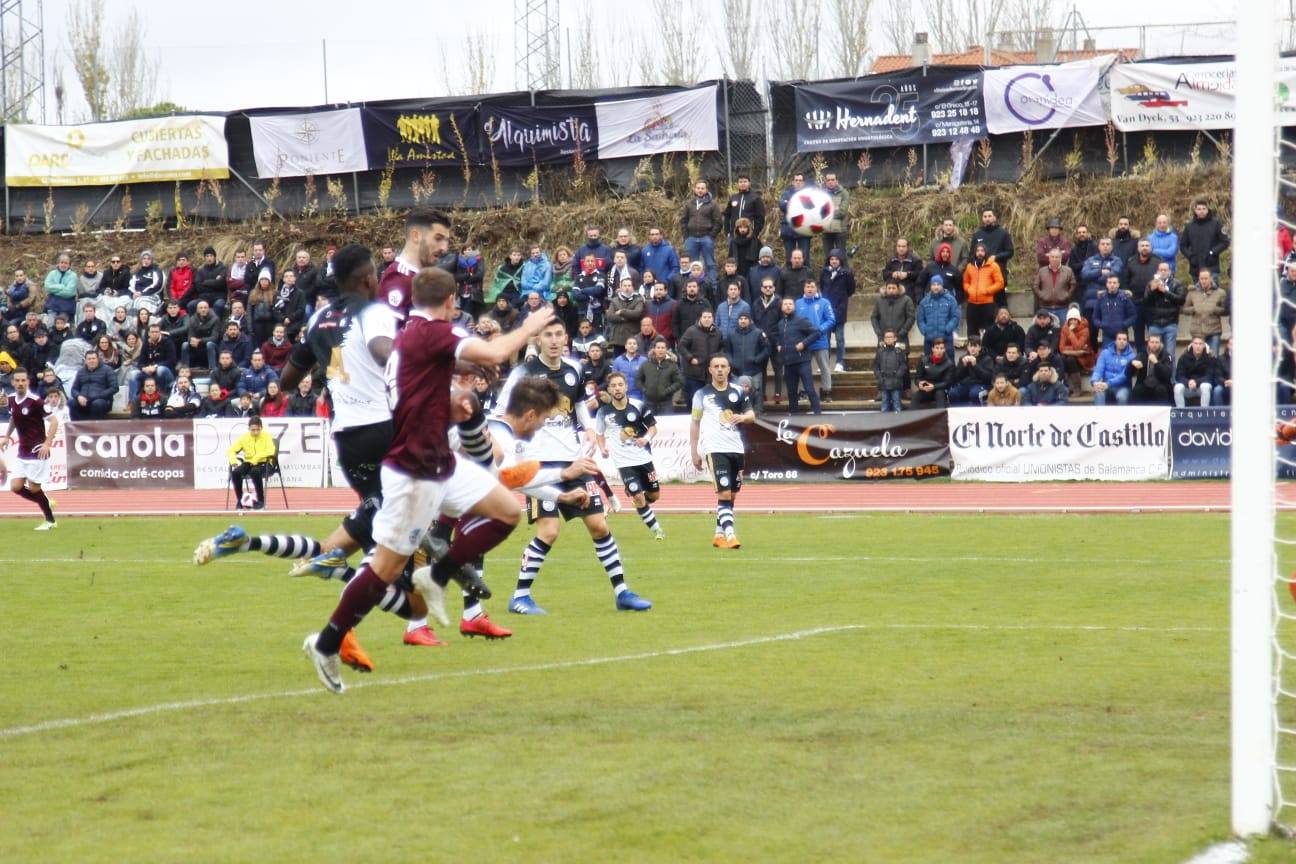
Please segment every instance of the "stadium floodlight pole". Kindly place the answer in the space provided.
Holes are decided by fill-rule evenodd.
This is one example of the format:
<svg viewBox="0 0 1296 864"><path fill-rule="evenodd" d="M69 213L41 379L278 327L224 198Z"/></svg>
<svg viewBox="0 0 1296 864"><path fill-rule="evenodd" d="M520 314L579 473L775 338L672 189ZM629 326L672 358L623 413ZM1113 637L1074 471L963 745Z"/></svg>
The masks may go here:
<svg viewBox="0 0 1296 864"><path fill-rule="evenodd" d="M1271 2L1237 3L1234 152L1233 159L1233 223L1232 286L1242 286L1245 298L1233 302L1231 324L1234 337L1231 463L1231 822L1234 833L1243 836L1268 832L1274 820L1276 750L1273 677L1275 477L1273 345L1275 168L1276 29Z"/></svg>

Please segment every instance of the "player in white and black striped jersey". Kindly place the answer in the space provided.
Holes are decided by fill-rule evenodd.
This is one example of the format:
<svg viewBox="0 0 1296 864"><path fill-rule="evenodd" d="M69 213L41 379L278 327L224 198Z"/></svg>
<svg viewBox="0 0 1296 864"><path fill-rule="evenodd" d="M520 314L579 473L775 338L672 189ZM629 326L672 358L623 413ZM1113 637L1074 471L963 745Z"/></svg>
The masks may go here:
<svg viewBox="0 0 1296 864"><path fill-rule="evenodd" d="M705 455L713 476L714 488L717 494L717 511L716 530L712 545L718 548L738 549L742 545L736 536L733 504L743 480L745 445L739 425L754 423L756 416L749 394L729 380L731 365L728 356L719 354L712 357L707 366L711 381L694 395L690 431L690 452L694 466L700 470Z"/></svg>
<svg viewBox="0 0 1296 864"><path fill-rule="evenodd" d="M597 443L603 456L610 459L618 469L627 493L631 496L641 519L657 540L665 540L665 534L651 506L661 494L650 443L657 433L656 421L652 412L642 401L628 397L628 383L625 375L619 372L610 372L604 384L610 401L600 406L596 415L595 427Z"/></svg>

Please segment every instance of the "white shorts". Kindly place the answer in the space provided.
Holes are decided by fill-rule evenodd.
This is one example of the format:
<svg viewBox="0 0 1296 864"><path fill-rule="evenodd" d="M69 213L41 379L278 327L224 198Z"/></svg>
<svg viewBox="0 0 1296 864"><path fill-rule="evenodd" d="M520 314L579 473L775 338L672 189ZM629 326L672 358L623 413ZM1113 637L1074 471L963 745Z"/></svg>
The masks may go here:
<svg viewBox="0 0 1296 864"><path fill-rule="evenodd" d="M493 491L498 481L484 468L471 460L458 459L451 475L441 480L428 480L411 477L384 464L381 469L383 503L374 520L372 536L375 542L400 554L409 555L415 551L421 537L438 513L454 517L462 516Z"/></svg>
<svg viewBox="0 0 1296 864"><path fill-rule="evenodd" d="M11 478L24 478L30 483L43 486L49 482L51 459L28 459L16 458L13 463L13 469L11 473Z"/></svg>

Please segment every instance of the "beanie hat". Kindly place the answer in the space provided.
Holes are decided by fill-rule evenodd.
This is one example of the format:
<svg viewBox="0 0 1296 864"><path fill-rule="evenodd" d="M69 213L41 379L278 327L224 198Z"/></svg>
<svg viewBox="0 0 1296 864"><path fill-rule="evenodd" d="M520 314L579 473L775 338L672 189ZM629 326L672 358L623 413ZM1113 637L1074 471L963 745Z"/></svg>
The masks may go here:
<svg viewBox="0 0 1296 864"><path fill-rule="evenodd" d="M1082 317L1079 309L1073 305L1068 310L1066 314L1066 319L1067 321L1080 319Z"/></svg>
<svg viewBox="0 0 1296 864"><path fill-rule="evenodd" d="M764 246L759 249L758 257L773 257L773 252L770 246Z"/></svg>
<svg viewBox="0 0 1296 864"><path fill-rule="evenodd" d="M204 256L207 255L211 255L215 256L217 254L215 248L209 245L205 248L203 252Z"/></svg>
<svg viewBox="0 0 1296 864"><path fill-rule="evenodd" d="M941 285L943 288L944 282L944 278L939 274L937 274L932 276L929 284L933 286L936 285Z"/></svg>

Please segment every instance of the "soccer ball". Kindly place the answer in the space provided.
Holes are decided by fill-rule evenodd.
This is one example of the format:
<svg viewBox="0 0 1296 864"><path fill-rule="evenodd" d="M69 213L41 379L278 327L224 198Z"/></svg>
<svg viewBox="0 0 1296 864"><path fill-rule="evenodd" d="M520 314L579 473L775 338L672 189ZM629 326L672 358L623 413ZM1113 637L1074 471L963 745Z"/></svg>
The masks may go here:
<svg viewBox="0 0 1296 864"><path fill-rule="evenodd" d="M248 510L253 509L257 503L257 496L255 490L245 490L242 494L240 501L240 505L243 509Z"/></svg>
<svg viewBox="0 0 1296 864"><path fill-rule="evenodd" d="M820 188L807 187L793 193L787 203L787 220L789 225L796 234L808 237L823 233L834 215L834 203L830 195Z"/></svg>

